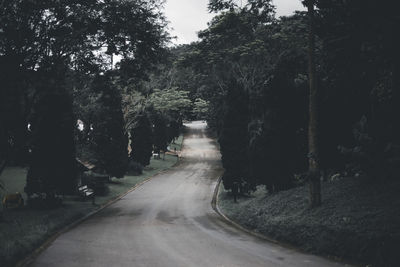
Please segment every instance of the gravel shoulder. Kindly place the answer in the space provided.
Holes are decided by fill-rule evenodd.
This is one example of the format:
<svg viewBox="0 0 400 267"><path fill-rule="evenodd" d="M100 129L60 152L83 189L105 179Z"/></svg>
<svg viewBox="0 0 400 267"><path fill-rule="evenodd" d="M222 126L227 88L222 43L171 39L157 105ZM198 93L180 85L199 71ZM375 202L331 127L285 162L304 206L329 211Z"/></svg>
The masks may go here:
<svg viewBox="0 0 400 267"><path fill-rule="evenodd" d="M351 177L332 182L322 182L323 206L313 209L308 208L308 186L303 186L273 194L268 194L262 186L250 196L243 196L239 198L238 203L233 203L232 196L220 186L218 206L227 217L248 229L266 236L272 239L295 246L304 251L343 260L358 265L385 266L398 266L400 259L398 251L400 240L400 181L391 181L385 184L380 184L363 180L365 179Z"/></svg>

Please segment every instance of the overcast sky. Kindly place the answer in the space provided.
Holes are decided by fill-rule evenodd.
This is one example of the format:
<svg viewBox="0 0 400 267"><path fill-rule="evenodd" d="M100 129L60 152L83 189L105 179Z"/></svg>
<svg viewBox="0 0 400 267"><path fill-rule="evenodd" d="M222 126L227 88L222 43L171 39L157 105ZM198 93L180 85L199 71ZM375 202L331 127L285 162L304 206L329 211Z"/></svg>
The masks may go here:
<svg viewBox="0 0 400 267"><path fill-rule="evenodd" d="M170 23L170 28L174 28L170 31L172 36L176 36L179 38L173 42L179 44L189 43L197 40L197 31L207 28L207 22L209 22L213 16L213 14L208 13L207 8L208 0L166 0L165 13ZM273 2L276 7L277 16L290 15L296 10L304 10L300 0L273 0Z"/></svg>

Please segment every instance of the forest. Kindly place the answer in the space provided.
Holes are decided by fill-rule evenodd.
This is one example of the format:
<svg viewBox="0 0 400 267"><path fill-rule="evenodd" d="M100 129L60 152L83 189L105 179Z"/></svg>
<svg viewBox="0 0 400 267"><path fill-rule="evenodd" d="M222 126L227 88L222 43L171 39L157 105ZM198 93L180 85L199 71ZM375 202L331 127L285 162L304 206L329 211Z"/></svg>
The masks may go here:
<svg viewBox="0 0 400 267"><path fill-rule="evenodd" d="M76 193L79 174L77 159L95 164L100 174L121 178L129 172L141 172L155 153L160 155L181 134L184 121L206 120L210 134L217 138L224 170L222 181L224 188L234 195L249 195L262 185L270 195L303 185L309 185L309 206L314 208L324 205L321 182L340 177L359 177L364 184L390 185L400 176L400 43L399 39L400 19L395 1L387 1L383 4L371 0L357 1L333 0L303 0L306 11L298 11L290 16L276 17L272 0L247 0L245 4L232 0L209 0L208 10L215 15L206 28L198 33L199 40L190 44L173 46L160 0L121 1L113 0L56 1L52 0L16 0L0 2L0 172L7 166L28 166L25 190L29 201L40 199L47 206L52 206L60 196Z"/></svg>

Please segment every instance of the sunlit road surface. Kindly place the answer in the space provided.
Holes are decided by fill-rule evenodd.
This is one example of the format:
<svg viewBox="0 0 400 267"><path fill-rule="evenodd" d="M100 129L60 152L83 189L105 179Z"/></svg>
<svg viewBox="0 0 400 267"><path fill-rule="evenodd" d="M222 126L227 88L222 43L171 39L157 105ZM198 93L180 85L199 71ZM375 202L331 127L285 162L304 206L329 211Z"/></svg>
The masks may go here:
<svg viewBox="0 0 400 267"><path fill-rule="evenodd" d="M322 258L293 251L251 236L227 224L213 210L210 204L218 176L222 173L219 153L214 142L205 136L205 124L200 122L187 123L188 130L184 142L181 163L171 170L158 175L118 201L59 237L35 260L33 266L158 266L202 266L245 266L341 266Z"/></svg>

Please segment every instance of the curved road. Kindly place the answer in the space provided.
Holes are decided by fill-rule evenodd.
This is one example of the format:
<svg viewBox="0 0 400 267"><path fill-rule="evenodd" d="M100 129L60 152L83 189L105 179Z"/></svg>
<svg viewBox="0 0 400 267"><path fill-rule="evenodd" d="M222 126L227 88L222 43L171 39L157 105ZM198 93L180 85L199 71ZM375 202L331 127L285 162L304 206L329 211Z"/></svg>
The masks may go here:
<svg viewBox="0 0 400 267"><path fill-rule="evenodd" d="M185 266L303 266L339 266L339 264L315 256L304 254L272 244L249 235L225 223L212 209L210 203L218 176L223 172L220 163L220 155L213 141L205 136L205 123L195 122L187 125L189 129L185 137L181 163L173 169L158 175L121 199L57 238L35 261L31 266L152 266Z"/></svg>

